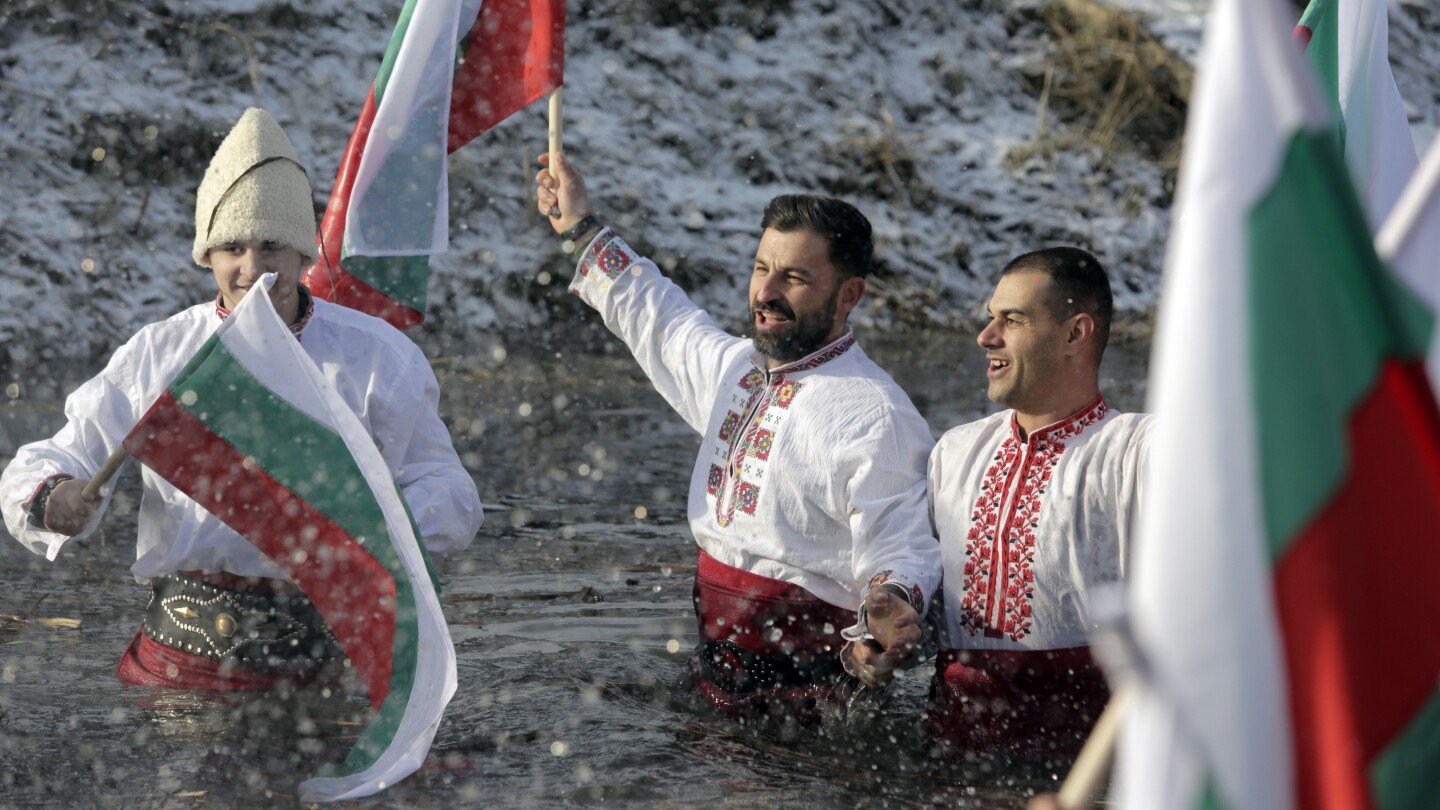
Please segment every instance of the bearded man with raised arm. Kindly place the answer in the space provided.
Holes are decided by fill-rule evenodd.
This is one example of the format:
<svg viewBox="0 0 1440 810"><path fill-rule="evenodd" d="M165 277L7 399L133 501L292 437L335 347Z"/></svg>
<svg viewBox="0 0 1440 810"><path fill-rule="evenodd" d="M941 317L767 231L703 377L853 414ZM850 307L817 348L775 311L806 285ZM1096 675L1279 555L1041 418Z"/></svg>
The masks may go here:
<svg viewBox="0 0 1440 810"><path fill-rule="evenodd" d="M904 659L920 637L919 624L939 579L939 551L928 520L924 464L933 443L929 428L901 389L864 353L846 321L863 296L873 253L870 224L856 208L833 197L785 194L766 205L750 277L745 338L725 332L678 287L599 219L577 170L562 156L537 175L537 205L563 240L579 248L580 259L570 290L600 313L607 327L625 342L660 394L702 438L689 491L688 522L699 548L694 594L701 641L690 663L700 691L722 711L746 717L773 711L808 720L855 685L838 657L848 636L875 650L877 659Z"/></svg>

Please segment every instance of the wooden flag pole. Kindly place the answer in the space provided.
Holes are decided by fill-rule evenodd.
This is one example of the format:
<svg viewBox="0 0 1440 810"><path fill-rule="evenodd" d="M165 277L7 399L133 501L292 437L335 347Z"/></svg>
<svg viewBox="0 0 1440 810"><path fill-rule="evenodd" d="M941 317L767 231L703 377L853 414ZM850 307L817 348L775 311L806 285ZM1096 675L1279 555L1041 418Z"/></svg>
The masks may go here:
<svg viewBox="0 0 1440 810"><path fill-rule="evenodd" d="M99 500L99 491L113 476L128 458L128 453L122 444L109 456L95 476L86 484L81 493L82 500L90 501Z"/></svg>
<svg viewBox="0 0 1440 810"><path fill-rule="evenodd" d="M1056 798L1062 810L1084 810L1091 806L1091 797L1100 786L1113 758L1124 714L1131 699L1131 687L1125 686L1114 693L1100 717L1065 780Z"/></svg>
<svg viewBox="0 0 1440 810"><path fill-rule="evenodd" d="M549 98L549 109L548 150L550 157L550 169L552 176L555 176L554 164L556 155L562 151L563 119L562 111L563 85L553 91Z"/></svg>

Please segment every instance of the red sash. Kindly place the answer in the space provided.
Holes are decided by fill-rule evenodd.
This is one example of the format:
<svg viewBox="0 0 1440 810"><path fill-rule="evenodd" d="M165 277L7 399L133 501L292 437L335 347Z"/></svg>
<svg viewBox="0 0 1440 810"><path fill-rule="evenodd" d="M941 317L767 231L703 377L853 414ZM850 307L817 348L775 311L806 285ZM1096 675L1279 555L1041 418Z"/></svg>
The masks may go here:
<svg viewBox="0 0 1440 810"><path fill-rule="evenodd" d="M947 650L940 652L925 722L932 736L956 753L993 752L1031 756L1075 756L1109 698L1109 687L1086 647L1038 651Z"/></svg>
<svg viewBox="0 0 1440 810"><path fill-rule="evenodd" d="M778 710L810 723L818 719L819 706L839 697L836 686L846 680L838 657L844 643L839 631L855 623L856 613L829 604L799 586L759 576L728 565L699 550L693 595L699 626L701 644L691 659L691 671L701 691L719 710L731 715L752 716Z"/></svg>

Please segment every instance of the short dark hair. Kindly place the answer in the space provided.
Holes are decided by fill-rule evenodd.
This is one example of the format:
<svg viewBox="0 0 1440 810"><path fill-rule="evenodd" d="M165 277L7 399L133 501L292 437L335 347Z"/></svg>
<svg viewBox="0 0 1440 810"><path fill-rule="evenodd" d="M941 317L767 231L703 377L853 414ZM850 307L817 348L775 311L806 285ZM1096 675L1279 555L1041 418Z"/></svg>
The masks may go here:
<svg viewBox="0 0 1440 810"><path fill-rule="evenodd" d="M828 240L830 261L843 275L865 277L870 273L874 252L871 223L855 206L835 197L811 194L788 194L774 197L765 207L761 223L762 230L771 228L787 234L809 229Z"/></svg>
<svg viewBox="0 0 1440 810"><path fill-rule="evenodd" d="M1049 309L1058 320L1063 320L1083 311L1095 319L1099 348L1102 352L1107 344L1113 312L1113 297L1108 275L1098 259L1087 251L1074 247L1051 247L1023 254L1011 260L1001 271L1002 276L1020 272L1044 272L1050 279Z"/></svg>

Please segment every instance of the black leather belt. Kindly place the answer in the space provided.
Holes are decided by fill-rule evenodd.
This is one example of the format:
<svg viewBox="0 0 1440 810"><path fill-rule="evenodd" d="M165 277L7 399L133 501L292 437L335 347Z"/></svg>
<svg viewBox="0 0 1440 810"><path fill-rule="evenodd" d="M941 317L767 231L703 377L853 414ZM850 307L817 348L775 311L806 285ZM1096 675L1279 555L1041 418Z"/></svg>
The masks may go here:
<svg viewBox="0 0 1440 810"><path fill-rule="evenodd" d="M305 672L344 658L343 651L317 609L299 589L287 583L279 583L274 591L232 590L178 573L151 578L151 595L142 624L146 635L159 643L209 659L255 669Z"/></svg>

